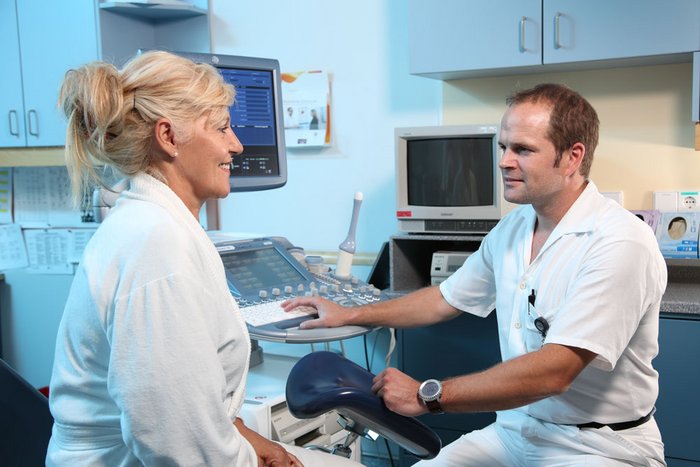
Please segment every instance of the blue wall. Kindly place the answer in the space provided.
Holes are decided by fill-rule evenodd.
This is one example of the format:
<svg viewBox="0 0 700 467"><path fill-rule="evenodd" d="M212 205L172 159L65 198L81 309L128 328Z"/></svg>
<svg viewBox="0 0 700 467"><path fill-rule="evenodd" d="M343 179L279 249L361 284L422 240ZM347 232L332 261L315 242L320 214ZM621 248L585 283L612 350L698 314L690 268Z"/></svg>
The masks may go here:
<svg viewBox="0 0 700 467"><path fill-rule="evenodd" d="M394 189L394 152L393 131L396 126L437 125L441 111L441 82L409 75L405 2L400 0L337 2L306 0L287 2L261 0L254 2L210 1L212 28L212 49L215 53L272 57L279 59L283 71L323 70L330 74L332 137L331 147L294 149L288 151L289 182L285 187L268 192L232 194L221 203L222 230L285 236L295 244L310 250L334 251L347 234L355 191L362 191L364 195L357 231L357 252L377 253L383 241L396 232Z"/></svg>

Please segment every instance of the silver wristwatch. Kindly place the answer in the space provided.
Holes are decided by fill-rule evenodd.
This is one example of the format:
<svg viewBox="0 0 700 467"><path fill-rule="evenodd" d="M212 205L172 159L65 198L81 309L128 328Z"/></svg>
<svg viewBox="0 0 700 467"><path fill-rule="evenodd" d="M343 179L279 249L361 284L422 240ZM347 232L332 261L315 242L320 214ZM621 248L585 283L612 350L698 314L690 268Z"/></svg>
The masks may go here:
<svg viewBox="0 0 700 467"><path fill-rule="evenodd" d="M431 413L440 414L445 413L440 403L440 399L442 394L442 386L441 382L435 379L428 379L421 384L418 390L418 397L426 406Z"/></svg>

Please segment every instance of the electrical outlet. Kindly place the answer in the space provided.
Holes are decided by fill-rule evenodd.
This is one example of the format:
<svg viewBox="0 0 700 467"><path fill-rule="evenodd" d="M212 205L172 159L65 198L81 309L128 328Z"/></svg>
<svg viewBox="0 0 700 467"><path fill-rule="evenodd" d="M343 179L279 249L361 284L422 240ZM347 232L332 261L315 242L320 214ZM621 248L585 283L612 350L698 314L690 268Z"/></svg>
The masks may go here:
<svg viewBox="0 0 700 467"><path fill-rule="evenodd" d="M700 211L700 191L682 191L678 193L678 206L679 210L684 211Z"/></svg>
<svg viewBox="0 0 700 467"><path fill-rule="evenodd" d="M675 212L679 210L678 196L678 192L666 191L653 191L653 209L664 212Z"/></svg>

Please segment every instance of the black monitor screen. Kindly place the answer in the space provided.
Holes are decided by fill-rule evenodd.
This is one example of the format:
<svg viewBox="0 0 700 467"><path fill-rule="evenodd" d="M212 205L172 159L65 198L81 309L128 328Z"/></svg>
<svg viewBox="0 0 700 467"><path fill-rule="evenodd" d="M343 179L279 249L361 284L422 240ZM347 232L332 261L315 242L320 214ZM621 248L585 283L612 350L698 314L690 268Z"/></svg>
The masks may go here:
<svg viewBox="0 0 700 467"><path fill-rule="evenodd" d="M303 283L306 279L286 258L282 256L276 248L271 246L264 248L222 253L222 259L228 278L243 295L254 294L259 290L272 288L285 284Z"/></svg>
<svg viewBox="0 0 700 467"><path fill-rule="evenodd" d="M244 154L233 158L233 164L232 177L241 176L258 176L279 175L279 168L277 157L277 143L275 119L275 103L273 73L268 70L261 70L225 68L218 68L225 81L236 88L236 99L230 110L232 126L236 135L244 146Z"/></svg>
<svg viewBox="0 0 700 467"><path fill-rule="evenodd" d="M416 206L443 206L448 207L471 206L488 206L494 204L494 169L493 138L489 136L470 136L433 139L419 139L407 141L408 204Z"/></svg>

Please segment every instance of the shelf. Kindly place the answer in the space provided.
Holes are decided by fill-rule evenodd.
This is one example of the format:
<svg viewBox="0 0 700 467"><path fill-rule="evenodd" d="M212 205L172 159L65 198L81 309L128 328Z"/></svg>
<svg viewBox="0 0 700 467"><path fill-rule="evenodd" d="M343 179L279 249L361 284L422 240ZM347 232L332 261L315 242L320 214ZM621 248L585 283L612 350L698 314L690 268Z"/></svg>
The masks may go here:
<svg viewBox="0 0 700 467"><path fill-rule="evenodd" d="M154 3L122 2L116 1L100 3L99 7L103 10L131 17L154 21L171 20L175 20L207 15L207 10L190 4Z"/></svg>
<svg viewBox="0 0 700 467"><path fill-rule="evenodd" d="M64 166L65 162L64 147L47 147L29 148L25 147L19 148L0 148L0 167L20 167L43 166Z"/></svg>
<svg viewBox="0 0 700 467"><path fill-rule="evenodd" d="M431 285L431 266L433 253L437 251L454 251L473 252L478 249L484 237L479 235L435 235L422 234L418 235L408 235L394 236L390 238L390 289L395 292L416 290Z"/></svg>

